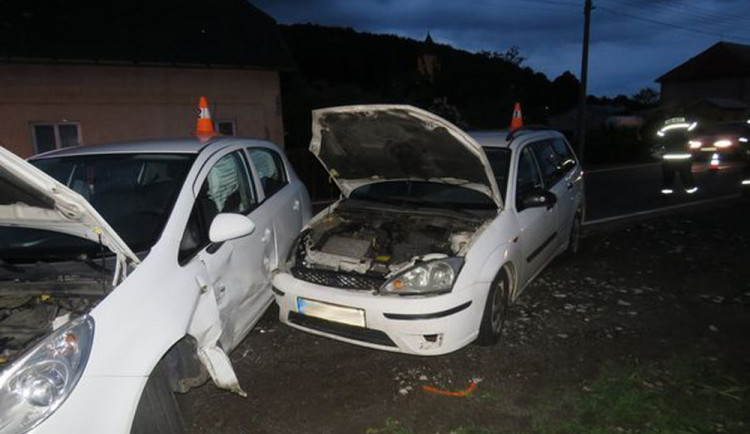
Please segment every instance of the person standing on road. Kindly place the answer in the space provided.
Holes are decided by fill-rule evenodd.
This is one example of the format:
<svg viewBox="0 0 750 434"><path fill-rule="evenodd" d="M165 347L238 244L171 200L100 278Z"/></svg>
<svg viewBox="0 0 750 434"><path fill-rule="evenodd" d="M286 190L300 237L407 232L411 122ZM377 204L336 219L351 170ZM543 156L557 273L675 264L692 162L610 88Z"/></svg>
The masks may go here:
<svg viewBox="0 0 750 434"><path fill-rule="evenodd" d="M662 175L663 179L661 193L665 195L672 195L676 189L676 179L679 175L682 187L686 193L693 194L698 190L692 172L692 158L689 147L689 132L693 130L697 124L686 122L684 118L674 118L666 120L664 125L657 133L657 139L656 154L662 158Z"/></svg>
<svg viewBox="0 0 750 434"><path fill-rule="evenodd" d="M750 137L741 137L739 140L740 147L739 152L744 165L742 176L741 185L743 195L750 197ZM750 120L748 120L748 130L750 130Z"/></svg>

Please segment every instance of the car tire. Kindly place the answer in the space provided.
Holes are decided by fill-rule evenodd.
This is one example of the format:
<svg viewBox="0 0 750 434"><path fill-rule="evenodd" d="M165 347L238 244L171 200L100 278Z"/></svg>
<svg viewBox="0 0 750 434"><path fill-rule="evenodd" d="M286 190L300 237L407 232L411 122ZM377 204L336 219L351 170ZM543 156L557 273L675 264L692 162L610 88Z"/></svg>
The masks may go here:
<svg viewBox="0 0 750 434"><path fill-rule="evenodd" d="M566 251L567 256L575 256L579 252L580 248L580 242L582 230L582 213L579 208L571 224L571 226L567 250Z"/></svg>
<svg viewBox="0 0 750 434"><path fill-rule="evenodd" d="M177 401L170 384L167 368L164 363L159 363L150 376L145 386L138 405L131 430L131 434L184 434L187 430Z"/></svg>
<svg viewBox="0 0 750 434"><path fill-rule="evenodd" d="M479 334L476 343L481 346L489 346L497 343L501 337L510 301L510 278L505 268L503 267L492 282L485 305L483 315L480 326Z"/></svg>

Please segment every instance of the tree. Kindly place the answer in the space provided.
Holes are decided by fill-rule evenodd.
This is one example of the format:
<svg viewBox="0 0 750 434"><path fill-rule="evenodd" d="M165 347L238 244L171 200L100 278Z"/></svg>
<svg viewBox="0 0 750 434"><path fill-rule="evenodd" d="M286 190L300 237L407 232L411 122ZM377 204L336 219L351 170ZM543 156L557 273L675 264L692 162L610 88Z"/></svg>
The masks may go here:
<svg viewBox="0 0 750 434"><path fill-rule="evenodd" d="M521 56L519 46L513 45L503 53L498 53L497 57L507 62L517 66L520 66L522 62L526 60L526 57Z"/></svg>
<svg viewBox="0 0 750 434"><path fill-rule="evenodd" d="M570 109L578 105L580 82L570 71L566 71L553 80L550 87L550 99L549 104L551 114L559 113Z"/></svg>
<svg viewBox="0 0 750 434"><path fill-rule="evenodd" d="M632 98L635 102L644 106L652 106L656 105L659 101L659 93L655 90L651 88L647 87L643 88L635 94L634 94Z"/></svg>

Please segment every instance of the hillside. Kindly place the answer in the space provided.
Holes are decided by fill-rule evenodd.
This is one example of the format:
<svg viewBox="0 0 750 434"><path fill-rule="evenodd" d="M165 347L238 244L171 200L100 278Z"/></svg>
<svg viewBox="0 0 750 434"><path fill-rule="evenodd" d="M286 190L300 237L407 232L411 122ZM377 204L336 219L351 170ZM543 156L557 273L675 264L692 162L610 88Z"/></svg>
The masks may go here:
<svg viewBox="0 0 750 434"><path fill-rule="evenodd" d="M279 27L297 65L297 72L283 76L282 94L288 148L305 147L309 139L310 109L336 105L366 103L407 103L431 110L467 129L505 128L508 124L514 102L519 100L522 104L526 123L543 123L547 116L566 110L575 105L578 92L578 80L568 72L551 81L543 74L524 66L517 50L504 53L472 53L441 44L431 44L402 37L359 32L349 29L306 24ZM435 54L439 65L431 81L420 74L417 68L418 57L426 52Z"/></svg>

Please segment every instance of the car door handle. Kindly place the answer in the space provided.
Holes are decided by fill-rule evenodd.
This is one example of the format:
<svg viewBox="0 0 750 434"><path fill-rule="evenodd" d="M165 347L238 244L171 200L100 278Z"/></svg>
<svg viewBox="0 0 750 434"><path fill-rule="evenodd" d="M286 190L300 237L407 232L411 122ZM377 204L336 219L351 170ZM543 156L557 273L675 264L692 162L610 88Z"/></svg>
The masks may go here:
<svg viewBox="0 0 750 434"><path fill-rule="evenodd" d="M567 185L567 189L570 190L572 189L574 184L572 182L568 182Z"/></svg>
<svg viewBox="0 0 750 434"><path fill-rule="evenodd" d="M270 240L271 236L271 230L268 228L266 228L262 237L261 240L263 243L267 243Z"/></svg>
<svg viewBox="0 0 750 434"><path fill-rule="evenodd" d="M295 200L293 206L293 210L295 211L299 211L300 209L300 202L299 200Z"/></svg>

